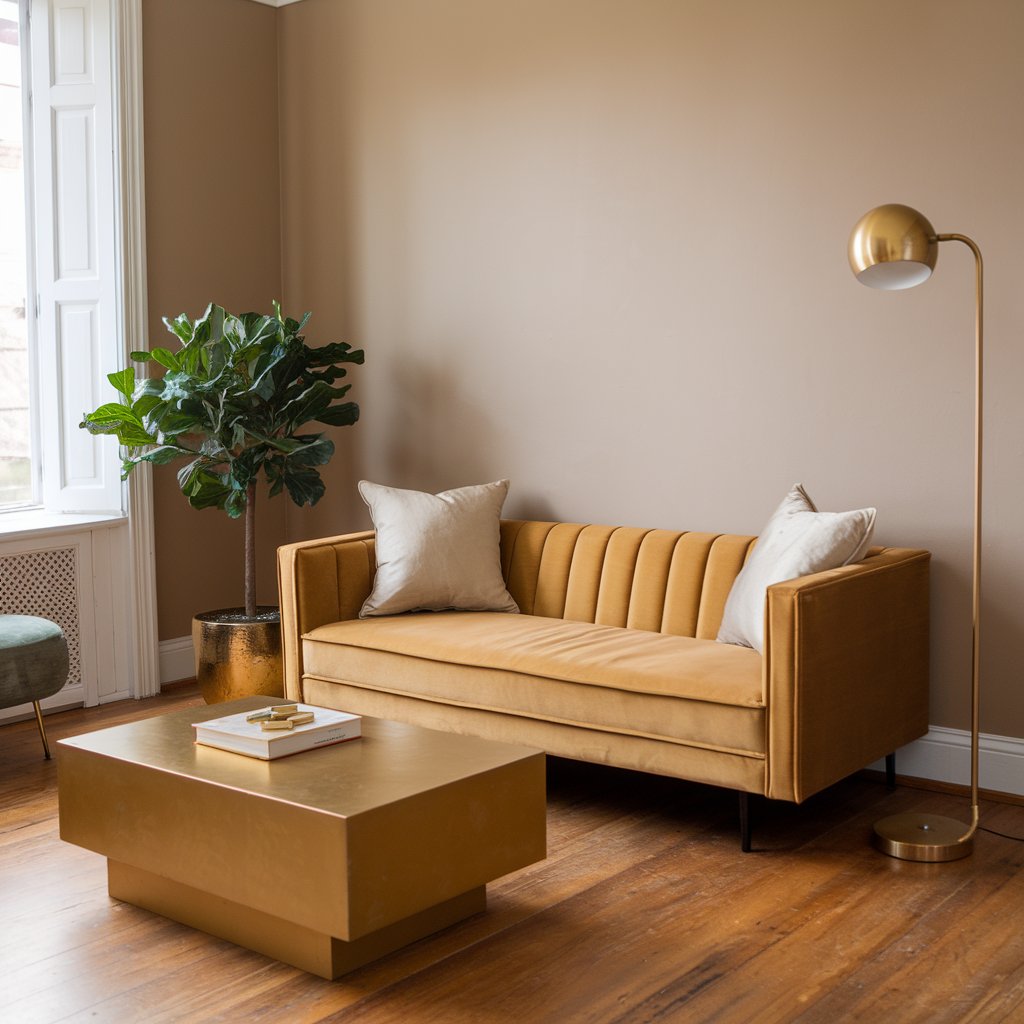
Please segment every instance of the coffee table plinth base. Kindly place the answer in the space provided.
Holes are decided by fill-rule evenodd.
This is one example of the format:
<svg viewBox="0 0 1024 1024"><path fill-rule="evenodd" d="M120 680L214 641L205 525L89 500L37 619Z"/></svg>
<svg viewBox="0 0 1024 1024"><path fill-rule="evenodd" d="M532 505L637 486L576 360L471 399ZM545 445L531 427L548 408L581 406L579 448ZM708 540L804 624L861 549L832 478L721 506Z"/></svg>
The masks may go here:
<svg viewBox="0 0 1024 1024"><path fill-rule="evenodd" d="M371 933L350 941L321 933L287 920L108 858L108 890L111 897L124 901L330 980L337 978L396 950L486 909L486 887L482 885Z"/></svg>

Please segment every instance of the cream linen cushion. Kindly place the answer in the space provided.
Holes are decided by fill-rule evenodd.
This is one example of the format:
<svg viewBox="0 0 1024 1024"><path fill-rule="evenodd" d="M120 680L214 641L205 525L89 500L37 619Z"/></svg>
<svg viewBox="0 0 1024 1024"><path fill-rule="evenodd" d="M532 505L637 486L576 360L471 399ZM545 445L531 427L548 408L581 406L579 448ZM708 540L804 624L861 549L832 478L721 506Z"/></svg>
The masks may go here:
<svg viewBox="0 0 1024 1024"><path fill-rule="evenodd" d="M870 542L876 515L874 508L838 513L820 513L801 485L796 484L773 514L730 590L717 639L721 642L747 646L763 654L766 589L776 583L855 562L862 557Z"/></svg>
<svg viewBox="0 0 1024 1024"><path fill-rule="evenodd" d="M508 480L446 491L436 495L388 487L361 480L358 489L370 512L376 533L377 570L372 591L359 612L361 618L419 610L461 610L518 612L518 607L506 589L500 563L500 514L509 486Z"/></svg>

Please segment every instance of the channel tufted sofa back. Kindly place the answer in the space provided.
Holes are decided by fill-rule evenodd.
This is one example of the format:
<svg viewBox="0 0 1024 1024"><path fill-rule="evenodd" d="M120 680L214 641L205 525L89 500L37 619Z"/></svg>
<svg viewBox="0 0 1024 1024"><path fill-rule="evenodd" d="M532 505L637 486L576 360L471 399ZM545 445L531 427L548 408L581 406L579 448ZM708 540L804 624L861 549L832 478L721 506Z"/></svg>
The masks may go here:
<svg viewBox="0 0 1024 1024"><path fill-rule="evenodd" d="M510 592L523 613L712 640L717 636L728 594L756 538L748 536L545 522L503 521L501 525L502 570Z"/></svg>

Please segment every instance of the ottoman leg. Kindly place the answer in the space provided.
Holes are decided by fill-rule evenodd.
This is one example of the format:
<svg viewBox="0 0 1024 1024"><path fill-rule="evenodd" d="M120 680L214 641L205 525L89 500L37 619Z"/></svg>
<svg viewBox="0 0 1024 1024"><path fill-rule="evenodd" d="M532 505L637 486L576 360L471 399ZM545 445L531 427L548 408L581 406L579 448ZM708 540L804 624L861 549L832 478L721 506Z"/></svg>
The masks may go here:
<svg viewBox="0 0 1024 1024"><path fill-rule="evenodd" d="M43 746L45 759L49 760L51 757L44 726L43 718L40 705L38 701L32 701L35 712L39 731Z"/></svg>

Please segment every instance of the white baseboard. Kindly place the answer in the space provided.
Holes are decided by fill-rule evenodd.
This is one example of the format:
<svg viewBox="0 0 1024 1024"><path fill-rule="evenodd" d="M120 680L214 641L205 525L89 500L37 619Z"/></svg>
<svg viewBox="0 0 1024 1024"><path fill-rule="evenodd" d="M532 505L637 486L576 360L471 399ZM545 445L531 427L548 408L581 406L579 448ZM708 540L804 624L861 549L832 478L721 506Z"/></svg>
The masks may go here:
<svg viewBox="0 0 1024 1024"><path fill-rule="evenodd" d="M932 726L925 736L897 751L896 768L898 774L912 777L961 785L970 785L971 740L969 731ZM982 733L979 738L979 786L984 789L1024 796L1024 739ZM884 760L869 766L884 771Z"/></svg>
<svg viewBox="0 0 1024 1024"><path fill-rule="evenodd" d="M192 636L184 636L159 642L159 677L161 685L183 679L194 678L195 670Z"/></svg>
<svg viewBox="0 0 1024 1024"><path fill-rule="evenodd" d="M59 711L82 706L84 702L84 686L80 683L67 686L57 693L40 701L41 709L45 714L54 711ZM31 702L20 705L0 710L0 724L31 719L36 716Z"/></svg>

